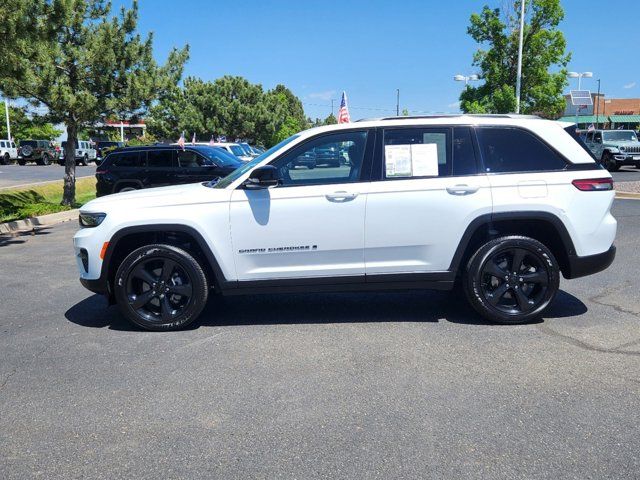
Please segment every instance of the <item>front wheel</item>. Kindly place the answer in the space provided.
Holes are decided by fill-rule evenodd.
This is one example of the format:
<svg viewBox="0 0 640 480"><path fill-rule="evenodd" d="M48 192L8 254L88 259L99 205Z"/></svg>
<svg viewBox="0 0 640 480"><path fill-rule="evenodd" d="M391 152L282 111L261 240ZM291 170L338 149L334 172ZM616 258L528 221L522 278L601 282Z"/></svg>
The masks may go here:
<svg viewBox="0 0 640 480"><path fill-rule="evenodd" d="M611 153L607 152L605 152L602 157L602 163L605 168L610 172L614 172L619 170L620 166L613 157Z"/></svg>
<svg viewBox="0 0 640 480"><path fill-rule="evenodd" d="M5 153L1 158L1 159L0 163L4 165L9 165L10 163L10 157L8 153Z"/></svg>
<svg viewBox="0 0 640 480"><path fill-rule="evenodd" d="M559 288L559 266L551 251L543 244L532 238L520 236L507 236L488 241L477 250L468 262L464 276L463 283L466 296L472 307L481 315L491 321L507 324L527 323L540 317L552 302Z"/></svg>
<svg viewBox="0 0 640 480"><path fill-rule="evenodd" d="M208 282L201 266L189 253L182 249L168 245L155 244L139 248L128 255L118 268L114 283L115 298L122 314L135 324L148 330L165 331L181 329L192 323L199 315L206 304L208 293Z"/></svg>
<svg viewBox="0 0 640 480"><path fill-rule="evenodd" d="M88 164L88 159L87 155L84 155L79 162L81 166L87 166Z"/></svg>
<svg viewBox="0 0 640 480"><path fill-rule="evenodd" d="M50 165L51 162L49 156L46 154L44 154L41 161L41 165L45 165L46 166Z"/></svg>

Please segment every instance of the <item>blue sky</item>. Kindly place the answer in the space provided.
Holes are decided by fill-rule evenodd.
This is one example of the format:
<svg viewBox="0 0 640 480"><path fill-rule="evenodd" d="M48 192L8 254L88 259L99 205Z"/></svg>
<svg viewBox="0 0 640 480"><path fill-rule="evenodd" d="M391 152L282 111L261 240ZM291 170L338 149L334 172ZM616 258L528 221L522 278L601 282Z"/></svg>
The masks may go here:
<svg viewBox="0 0 640 480"><path fill-rule="evenodd" d="M211 80L226 74L242 76L268 89L282 82L302 99L307 114L312 117L325 117L331 110L331 98L338 104L342 89L347 91L352 119L395 114L396 88L400 88L400 107L415 113L457 112L457 99L463 84L453 81L453 75L474 73L471 65L472 55L477 46L466 33L470 13L481 10L483 5L500 6L504 0L472 0L322 0L213 0L139 0L140 10L139 28L143 32L154 31L156 57L163 62L172 46L191 45L191 58L184 73ZM597 90L596 78L602 79L602 91L610 98L640 97L640 10L635 0L563 0L566 17L560 28L565 32L569 51L574 52L569 70L594 72L594 79L583 79L583 88ZM115 0L114 5L130 5L130 0ZM570 85L576 89L576 79Z"/></svg>

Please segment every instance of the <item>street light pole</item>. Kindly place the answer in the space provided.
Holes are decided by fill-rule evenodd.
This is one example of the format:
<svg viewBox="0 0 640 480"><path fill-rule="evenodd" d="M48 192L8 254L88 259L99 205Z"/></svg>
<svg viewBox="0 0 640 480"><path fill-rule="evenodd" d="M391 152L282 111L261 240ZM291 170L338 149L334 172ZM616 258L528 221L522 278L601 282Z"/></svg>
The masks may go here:
<svg viewBox="0 0 640 480"><path fill-rule="evenodd" d="M596 129L599 129L599 112L600 92L600 88L601 80L599 79L597 80L598 84L598 88L596 98Z"/></svg>
<svg viewBox="0 0 640 480"><path fill-rule="evenodd" d="M399 89L397 89L397 97L396 112L397 110L396 116L400 117L399 112L399 98L400 92L399 94Z"/></svg>
<svg viewBox="0 0 640 480"><path fill-rule="evenodd" d="M11 142L12 140L10 128L9 106L9 101L7 97L5 97L5 111L6 119L7 135L7 139Z"/></svg>
<svg viewBox="0 0 640 480"><path fill-rule="evenodd" d="M519 114L520 112L521 83L522 71L523 40L524 21L525 15L525 0L520 0L521 2L520 24L519 37L518 59L517 68L516 91L516 113Z"/></svg>

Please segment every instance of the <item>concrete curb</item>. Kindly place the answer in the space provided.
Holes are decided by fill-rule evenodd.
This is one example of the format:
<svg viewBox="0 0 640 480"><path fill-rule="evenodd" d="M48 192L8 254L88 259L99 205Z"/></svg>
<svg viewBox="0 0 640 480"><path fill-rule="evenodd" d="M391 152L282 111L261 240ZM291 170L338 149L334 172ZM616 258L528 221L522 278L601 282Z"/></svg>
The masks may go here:
<svg viewBox="0 0 640 480"><path fill-rule="evenodd" d="M73 210L64 211L32 218L10 222L0 224L0 234L10 234L24 230L28 230L44 226L51 225L79 218L78 217L79 209L71 209Z"/></svg>
<svg viewBox="0 0 640 480"><path fill-rule="evenodd" d="M625 192L617 191L615 197L619 199L639 199L640 201L640 193L634 192Z"/></svg>

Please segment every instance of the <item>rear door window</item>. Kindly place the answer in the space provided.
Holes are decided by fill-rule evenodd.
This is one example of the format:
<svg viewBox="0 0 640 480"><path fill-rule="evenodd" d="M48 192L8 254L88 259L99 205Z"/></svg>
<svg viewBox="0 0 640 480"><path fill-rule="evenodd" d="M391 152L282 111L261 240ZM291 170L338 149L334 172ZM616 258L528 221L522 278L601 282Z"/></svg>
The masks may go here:
<svg viewBox="0 0 640 480"><path fill-rule="evenodd" d="M432 128L416 127L414 128L388 129L384 131L384 148L383 153L384 163L383 174L385 179L395 179L446 176L450 176L452 171L451 150L450 146L451 128Z"/></svg>
<svg viewBox="0 0 640 480"><path fill-rule="evenodd" d="M160 150L151 150L147 151L147 166L150 168L172 168L174 165L174 150L166 149Z"/></svg>
<svg viewBox="0 0 640 480"><path fill-rule="evenodd" d="M198 154L196 152L188 150L180 151L177 152L178 166L184 168L193 168L202 166L203 162L203 158Z"/></svg>
<svg viewBox="0 0 640 480"><path fill-rule="evenodd" d="M477 131L484 166L486 173L507 173L563 170L566 166L566 162L561 156L533 134L521 129L505 127L479 127Z"/></svg>

